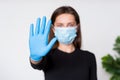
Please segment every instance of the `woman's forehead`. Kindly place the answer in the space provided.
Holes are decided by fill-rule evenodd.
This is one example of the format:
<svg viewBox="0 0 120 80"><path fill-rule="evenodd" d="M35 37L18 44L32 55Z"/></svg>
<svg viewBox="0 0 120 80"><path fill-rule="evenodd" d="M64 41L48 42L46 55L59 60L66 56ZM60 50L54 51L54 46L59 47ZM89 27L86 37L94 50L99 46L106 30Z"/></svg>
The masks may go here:
<svg viewBox="0 0 120 80"><path fill-rule="evenodd" d="M75 22L75 17L71 14L62 14L58 16L57 16L55 20L55 23L61 23L70 22L68 23L72 22Z"/></svg>

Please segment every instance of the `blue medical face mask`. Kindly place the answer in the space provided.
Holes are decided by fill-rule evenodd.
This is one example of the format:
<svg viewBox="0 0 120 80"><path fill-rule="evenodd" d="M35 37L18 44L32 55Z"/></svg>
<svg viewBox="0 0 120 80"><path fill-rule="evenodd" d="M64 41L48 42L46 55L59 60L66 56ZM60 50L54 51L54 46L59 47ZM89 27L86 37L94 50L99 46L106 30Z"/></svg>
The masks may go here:
<svg viewBox="0 0 120 80"><path fill-rule="evenodd" d="M71 44L74 40L77 35L76 34L77 30L76 32L76 26L72 26L74 27L54 27L55 31L54 30L55 36L60 43L65 44Z"/></svg>

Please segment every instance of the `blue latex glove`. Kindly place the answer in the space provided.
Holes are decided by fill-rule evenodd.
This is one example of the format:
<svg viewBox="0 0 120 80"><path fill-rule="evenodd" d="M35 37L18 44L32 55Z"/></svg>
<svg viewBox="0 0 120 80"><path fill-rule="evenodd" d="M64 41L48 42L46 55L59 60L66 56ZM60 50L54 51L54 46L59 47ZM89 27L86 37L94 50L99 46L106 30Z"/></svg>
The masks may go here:
<svg viewBox="0 0 120 80"><path fill-rule="evenodd" d="M56 38L53 38L48 45L48 37L50 30L51 24L51 20L48 21L47 26L46 23L46 17L43 17L42 20L42 24L40 24L40 20L41 22L40 18L37 19L36 28L34 33L34 25L32 24L30 25L30 29L29 42L30 54L30 58L35 61L40 61L42 58L44 56L48 53L56 41Z"/></svg>

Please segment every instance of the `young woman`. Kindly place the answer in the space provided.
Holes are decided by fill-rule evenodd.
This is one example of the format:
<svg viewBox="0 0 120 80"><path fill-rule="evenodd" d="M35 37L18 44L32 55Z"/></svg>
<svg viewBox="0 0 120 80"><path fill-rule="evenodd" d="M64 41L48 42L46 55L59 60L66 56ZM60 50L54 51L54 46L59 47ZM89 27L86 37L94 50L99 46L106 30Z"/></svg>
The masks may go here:
<svg viewBox="0 0 120 80"><path fill-rule="evenodd" d="M72 7L68 6L61 6L54 11L51 17L51 21L50 19L46 25L46 17L43 17L40 25L40 18L37 19L36 28L34 33L34 26L35 25L31 24L30 29L29 48L30 46L30 61L31 65L34 69L43 70L43 71L45 74L45 80L97 80L97 76L96 61L94 54L88 51L82 50L81 47L81 36L80 21L78 13ZM48 38L49 36L49 40Z"/></svg>

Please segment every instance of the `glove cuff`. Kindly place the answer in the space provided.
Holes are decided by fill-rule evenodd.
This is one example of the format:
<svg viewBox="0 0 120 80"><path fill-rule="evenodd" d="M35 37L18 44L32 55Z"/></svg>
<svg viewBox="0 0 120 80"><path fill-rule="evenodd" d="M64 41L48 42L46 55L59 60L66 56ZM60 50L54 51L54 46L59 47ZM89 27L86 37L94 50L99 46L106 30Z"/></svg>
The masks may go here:
<svg viewBox="0 0 120 80"><path fill-rule="evenodd" d="M37 62L43 59L41 58L43 57L35 58L30 57L30 59Z"/></svg>

